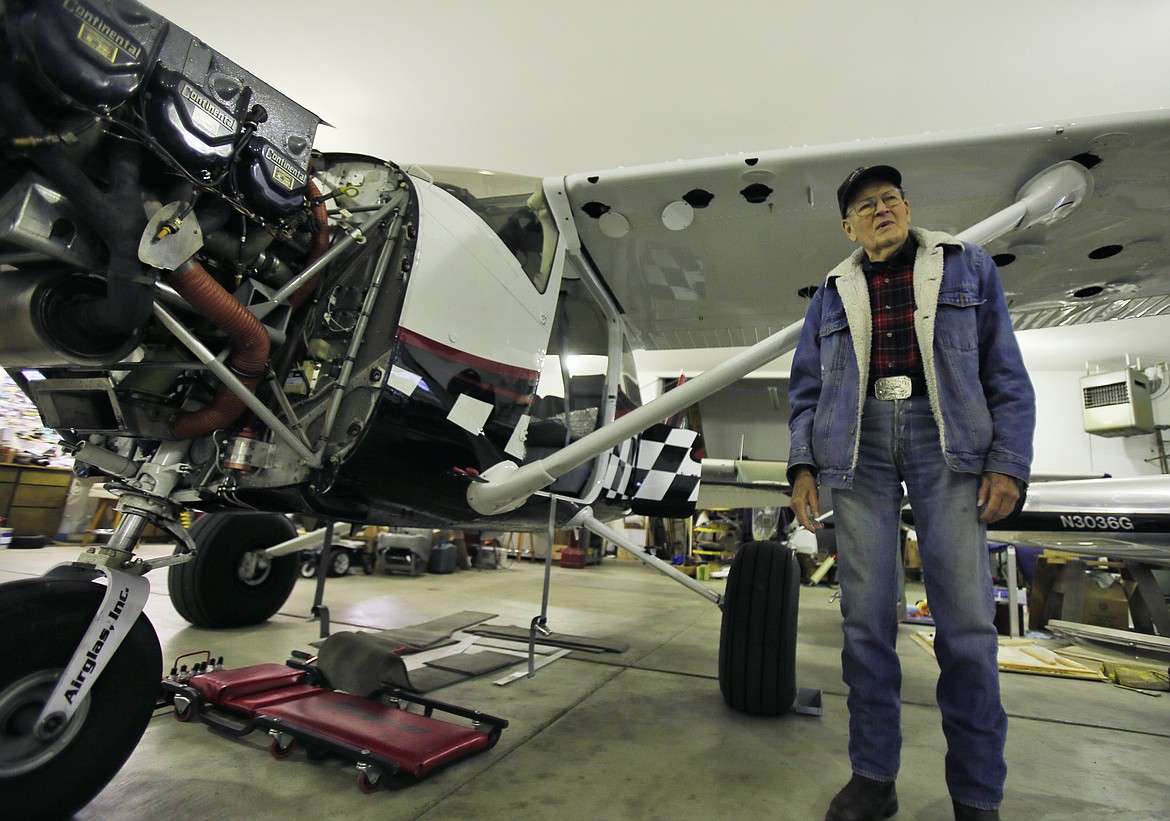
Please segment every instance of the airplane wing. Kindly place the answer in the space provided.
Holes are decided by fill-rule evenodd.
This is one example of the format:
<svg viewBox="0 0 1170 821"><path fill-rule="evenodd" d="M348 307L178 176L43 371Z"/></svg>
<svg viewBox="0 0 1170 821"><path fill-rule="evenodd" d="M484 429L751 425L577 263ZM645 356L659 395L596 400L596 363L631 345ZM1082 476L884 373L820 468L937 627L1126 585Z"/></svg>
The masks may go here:
<svg viewBox="0 0 1170 821"><path fill-rule="evenodd" d="M787 462L776 461L714 459L704 457L697 505L699 509L785 507L790 503L789 487L786 476Z"/></svg>
<svg viewBox="0 0 1170 821"><path fill-rule="evenodd" d="M1009 233L986 246L997 260L1018 329L1162 314L1170 310L1170 108L1148 112L904 138L785 149L571 175L562 182L583 251L610 288L631 327L648 350L750 345L803 316L811 290L853 247L840 229L835 189L851 169L861 165L890 164L902 171L915 225L957 232L1010 205L1025 182L1056 162L1072 159L1091 169L1095 190L1069 217L1054 224Z"/></svg>
<svg viewBox="0 0 1170 821"><path fill-rule="evenodd" d="M1058 550L1093 557L1107 556L1116 559L1170 566L1170 477L1158 475L1129 478L1045 482L1033 484L1029 489L1027 501L1020 513L997 524L988 534L989 539L1018 545Z"/></svg>

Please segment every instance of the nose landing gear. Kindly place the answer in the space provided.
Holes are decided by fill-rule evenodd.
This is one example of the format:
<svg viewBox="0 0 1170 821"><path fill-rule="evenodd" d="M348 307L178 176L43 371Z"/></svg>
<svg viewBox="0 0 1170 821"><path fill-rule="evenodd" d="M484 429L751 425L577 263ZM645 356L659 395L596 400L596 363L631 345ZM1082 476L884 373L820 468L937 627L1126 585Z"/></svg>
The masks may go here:
<svg viewBox="0 0 1170 821"><path fill-rule="evenodd" d="M66 725L46 739L36 735L37 717L69 664L103 599L104 587L85 581L47 577L0 584L0 656L5 662L0 667L0 803L6 819L67 818L90 801L118 771L142 736L156 703L162 660L158 638L146 615L140 615L79 708Z"/></svg>

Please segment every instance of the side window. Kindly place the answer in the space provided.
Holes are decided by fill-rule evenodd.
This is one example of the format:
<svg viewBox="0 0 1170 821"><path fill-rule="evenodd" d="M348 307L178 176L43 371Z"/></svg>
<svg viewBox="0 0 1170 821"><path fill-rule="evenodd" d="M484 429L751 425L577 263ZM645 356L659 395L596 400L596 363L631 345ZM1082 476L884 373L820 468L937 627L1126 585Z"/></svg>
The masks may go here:
<svg viewBox="0 0 1170 821"><path fill-rule="evenodd" d="M489 225L516 259L538 292L544 293L550 278L557 238L556 229L544 199L540 178L468 169L426 166L425 172L433 177L435 183L476 213Z"/></svg>

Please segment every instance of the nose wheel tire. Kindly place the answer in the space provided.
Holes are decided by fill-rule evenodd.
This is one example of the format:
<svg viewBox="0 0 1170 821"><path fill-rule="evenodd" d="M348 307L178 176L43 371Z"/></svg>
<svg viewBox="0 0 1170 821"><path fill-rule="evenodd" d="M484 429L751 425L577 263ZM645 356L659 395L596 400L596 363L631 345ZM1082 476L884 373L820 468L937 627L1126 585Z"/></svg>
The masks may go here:
<svg viewBox="0 0 1170 821"><path fill-rule="evenodd" d="M195 626L207 628L226 628L247 626L262 623L277 613L290 594L299 575L300 559L297 553L275 558L269 557L263 550L297 536L295 527L286 516L267 513L232 512L204 515L191 529L190 534L197 547L195 559L169 567L168 585L173 604L181 616Z"/></svg>
<svg viewBox="0 0 1170 821"><path fill-rule="evenodd" d="M775 542L747 542L737 551L727 581L719 651L719 683L724 700L731 708L750 715L777 716L788 712L796 698L795 661L800 572L794 551Z"/></svg>
<svg viewBox="0 0 1170 821"><path fill-rule="evenodd" d="M0 811L6 819L68 818L92 800L118 771L138 743L154 711L162 668L161 652L155 631L145 615L140 616L63 732L45 742L32 733L39 713L72 657L102 599L104 588L92 583L74 580L37 578L0 584L0 658L5 659L0 668Z"/></svg>

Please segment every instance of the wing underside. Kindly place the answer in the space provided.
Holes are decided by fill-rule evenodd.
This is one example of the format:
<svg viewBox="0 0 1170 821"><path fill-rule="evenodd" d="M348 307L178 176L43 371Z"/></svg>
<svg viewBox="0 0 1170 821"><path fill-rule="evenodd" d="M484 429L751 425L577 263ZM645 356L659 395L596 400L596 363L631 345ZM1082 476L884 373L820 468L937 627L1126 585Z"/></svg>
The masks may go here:
<svg viewBox="0 0 1170 821"><path fill-rule="evenodd" d="M987 536L991 540L1064 551L1086 556L1101 556L1170 566L1170 477L1160 475L1128 478L1046 482L1034 484L1030 487L1026 504L1020 514L998 524Z"/></svg>
<svg viewBox="0 0 1170 821"><path fill-rule="evenodd" d="M574 175L564 181L583 250L610 287L633 330L649 350L749 345L803 316L810 291L853 248L841 230L835 195L840 180L857 165L892 164L902 171L915 225L957 232L1010 205L1026 181L1055 162L1073 159L1092 170L1094 193L1067 218L1051 225L1007 234L986 246L998 262L1018 329L1170 313L1170 110L1074 121L781 150Z"/></svg>

